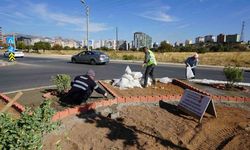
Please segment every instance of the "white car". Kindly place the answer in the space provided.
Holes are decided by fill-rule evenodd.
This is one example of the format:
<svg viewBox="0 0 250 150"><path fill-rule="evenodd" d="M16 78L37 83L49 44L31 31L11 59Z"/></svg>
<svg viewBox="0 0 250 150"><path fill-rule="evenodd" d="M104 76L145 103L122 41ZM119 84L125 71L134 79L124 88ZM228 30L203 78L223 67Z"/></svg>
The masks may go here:
<svg viewBox="0 0 250 150"><path fill-rule="evenodd" d="M18 57L22 57L20 58L24 57L24 53L20 50L15 50L14 54L16 58ZM5 51L4 56L5 57L9 57L9 53L11 52Z"/></svg>

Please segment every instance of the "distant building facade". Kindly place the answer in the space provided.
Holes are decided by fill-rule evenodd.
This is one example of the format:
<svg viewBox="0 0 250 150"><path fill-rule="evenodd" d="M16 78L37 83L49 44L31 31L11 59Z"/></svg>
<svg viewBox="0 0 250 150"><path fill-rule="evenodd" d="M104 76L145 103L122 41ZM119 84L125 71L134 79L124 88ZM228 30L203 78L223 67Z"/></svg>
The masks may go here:
<svg viewBox="0 0 250 150"><path fill-rule="evenodd" d="M18 36L16 37L17 41L23 42L25 45L31 45L31 38L23 36Z"/></svg>
<svg viewBox="0 0 250 150"><path fill-rule="evenodd" d="M230 35L226 35L226 42L229 43L235 43L240 42L240 35L238 34L234 34Z"/></svg>
<svg viewBox="0 0 250 150"><path fill-rule="evenodd" d="M205 40L204 37L198 36L200 37L195 38L195 42L196 44L200 43L204 43Z"/></svg>
<svg viewBox="0 0 250 150"><path fill-rule="evenodd" d="M217 43L222 43L226 42L226 35L222 34L219 34L217 37Z"/></svg>
<svg viewBox="0 0 250 150"><path fill-rule="evenodd" d="M146 33L140 32L135 32L134 35L134 48L139 49L143 47L146 47L151 48L152 46L152 38L148 35Z"/></svg>
<svg viewBox="0 0 250 150"><path fill-rule="evenodd" d="M211 43L215 42L215 36L211 35L206 35L204 38L204 42L207 43Z"/></svg>
<svg viewBox="0 0 250 150"><path fill-rule="evenodd" d="M127 41L123 40L119 40L118 42L117 40L117 49L120 50L128 50L128 48Z"/></svg>
<svg viewBox="0 0 250 150"><path fill-rule="evenodd" d="M192 44L192 40L186 40L185 43L185 45L191 45Z"/></svg>

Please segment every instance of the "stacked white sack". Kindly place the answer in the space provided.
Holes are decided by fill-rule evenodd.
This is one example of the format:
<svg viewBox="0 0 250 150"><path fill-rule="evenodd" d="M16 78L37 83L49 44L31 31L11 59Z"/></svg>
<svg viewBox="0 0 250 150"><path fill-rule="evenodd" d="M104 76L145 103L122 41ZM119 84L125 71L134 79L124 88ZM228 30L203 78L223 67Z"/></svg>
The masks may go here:
<svg viewBox="0 0 250 150"><path fill-rule="evenodd" d="M118 86L121 89L133 88L137 87L142 88L140 82L141 79L143 75L141 72L132 72L129 66L127 66L125 70L125 74L119 79L113 79L113 81L114 81L112 85L114 86Z"/></svg>

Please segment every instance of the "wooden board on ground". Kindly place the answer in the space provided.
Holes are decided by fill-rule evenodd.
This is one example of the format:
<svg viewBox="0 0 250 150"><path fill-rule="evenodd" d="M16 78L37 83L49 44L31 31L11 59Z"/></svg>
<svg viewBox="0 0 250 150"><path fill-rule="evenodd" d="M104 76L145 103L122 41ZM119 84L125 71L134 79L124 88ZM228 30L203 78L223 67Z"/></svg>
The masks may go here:
<svg viewBox="0 0 250 150"><path fill-rule="evenodd" d="M188 89L186 89L183 96L182 97L180 103L178 104L178 108L183 111L200 120L199 121L200 123L205 113L206 112L216 117L218 117L217 116L214 104L212 100L209 96L206 96L196 92L192 91Z"/></svg>

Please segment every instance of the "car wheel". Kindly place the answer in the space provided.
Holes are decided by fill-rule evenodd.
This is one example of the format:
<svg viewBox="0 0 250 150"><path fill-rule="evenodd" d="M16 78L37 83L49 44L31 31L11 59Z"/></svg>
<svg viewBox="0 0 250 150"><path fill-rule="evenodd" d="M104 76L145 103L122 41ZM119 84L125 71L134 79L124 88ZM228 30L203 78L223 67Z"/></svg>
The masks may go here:
<svg viewBox="0 0 250 150"><path fill-rule="evenodd" d="M93 58L90 62L91 65L95 65L96 63L96 62Z"/></svg>
<svg viewBox="0 0 250 150"><path fill-rule="evenodd" d="M72 63L76 63L76 59L74 57L71 61Z"/></svg>

